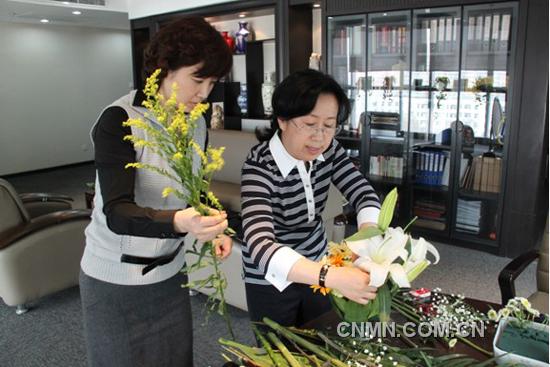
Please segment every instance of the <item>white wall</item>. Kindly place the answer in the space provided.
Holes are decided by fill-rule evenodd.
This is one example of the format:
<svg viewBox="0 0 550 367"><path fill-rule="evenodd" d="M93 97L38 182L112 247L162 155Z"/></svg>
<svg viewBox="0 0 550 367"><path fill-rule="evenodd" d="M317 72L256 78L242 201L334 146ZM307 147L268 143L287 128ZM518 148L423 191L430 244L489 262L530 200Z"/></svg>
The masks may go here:
<svg viewBox="0 0 550 367"><path fill-rule="evenodd" d="M160 0L153 1L149 0L128 0L128 11L129 19L134 19L172 12L188 9L230 2L237 1L240 0Z"/></svg>
<svg viewBox="0 0 550 367"><path fill-rule="evenodd" d="M0 68L2 76L0 84L0 175L16 173L92 160L93 154L88 131L103 108L130 89L132 78L130 35L128 31L99 29L92 28L0 22Z"/></svg>

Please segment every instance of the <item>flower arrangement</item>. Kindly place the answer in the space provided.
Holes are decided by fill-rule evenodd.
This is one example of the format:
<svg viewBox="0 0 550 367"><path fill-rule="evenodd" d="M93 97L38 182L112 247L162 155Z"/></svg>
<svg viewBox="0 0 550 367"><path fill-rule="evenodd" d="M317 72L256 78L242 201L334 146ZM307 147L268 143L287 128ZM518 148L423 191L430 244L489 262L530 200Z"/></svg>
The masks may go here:
<svg viewBox="0 0 550 367"><path fill-rule="evenodd" d="M144 147L157 154L168 163L170 170L166 170L149 164L139 163L128 163L125 168L147 169L169 178L174 182L174 186L166 187L159 195L165 197L173 195L185 201L199 213L204 216L209 215L209 207L223 210L218 200L209 188L213 173L221 169L224 163L222 156L225 147L217 148L207 147L205 151L193 138L197 127L196 121L209 108L209 104L199 103L187 115L185 112L185 105L177 102L176 98L178 87L175 82L171 87L171 96L167 99L159 93L158 76L162 69L157 69L152 75L148 77L144 91L146 98L142 105L148 110L144 117L154 119L162 125L163 129L159 129L139 118L135 119L129 119L122 124L147 131L152 140L145 140L134 135L127 135L124 139L133 143L134 147ZM200 250L196 248L197 240L189 251L199 256L197 262L187 267L184 271L188 273L211 265L215 271L208 278L183 285L187 287L211 288L215 291L208 298L208 310L215 310L225 317L229 330L233 334L227 313L224 292L226 285L226 279L219 267L219 260L215 254L215 249L211 241L203 244ZM229 229L228 234L234 233Z"/></svg>
<svg viewBox="0 0 550 367"><path fill-rule="evenodd" d="M505 306L498 311L491 309L487 315L491 321L498 322L498 326L493 344L495 355L502 359L503 362L514 363L518 365L541 366L548 366L548 350L549 342L548 315L542 314L537 310L533 308L531 304L527 299L520 297L516 297L509 300Z"/></svg>
<svg viewBox="0 0 550 367"><path fill-rule="evenodd" d="M542 315L539 311L533 308L530 302L526 298L520 297L516 297L511 299L507 302L506 306L497 311L492 308L487 314L487 316L490 320L498 323L502 318L513 317L515 325L521 328L525 327L530 322L536 321ZM543 315L542 323L548 324L548 315Z"/></svg>
<svg viewBox="0 0 550 367"><path fill-rule="evenodd" d="M397 200L397 189L393 189L386 197L382 205L377 226L363 229L339 244L330 243L328 254L323 258L322 262L335 266L356 266L370 273L372 286L378 287L377 295L374 300L365 305L359 304L344 297L336 290L312 286L314 291L319 290L322 294L329 295L337 311L344 320L351 322L359 322L366 321L376 318L383 322L387 322L391 311L392 299L398 292L400 288L409 288L411 282L427 268L431 263L426 257L429 251L435 258L434 264L439 261L439 254L435 247L422 238L417 240L406 234L406 230L412 222L404 229L389 227Z"/></svg>

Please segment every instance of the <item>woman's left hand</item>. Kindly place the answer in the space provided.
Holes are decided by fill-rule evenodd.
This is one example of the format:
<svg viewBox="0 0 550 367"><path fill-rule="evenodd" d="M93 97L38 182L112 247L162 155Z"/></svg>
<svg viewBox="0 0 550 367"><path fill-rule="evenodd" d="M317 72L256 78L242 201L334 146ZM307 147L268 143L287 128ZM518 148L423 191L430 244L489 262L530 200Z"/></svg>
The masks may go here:
<svg viewBox="0 0 550 367"><path fill-rule="evenodd" d="M223 259L227 258L230 254L232 249L232 238L226 235L219 235L213 240L213 244L215 247L215 253L219 258Z"/></svg>

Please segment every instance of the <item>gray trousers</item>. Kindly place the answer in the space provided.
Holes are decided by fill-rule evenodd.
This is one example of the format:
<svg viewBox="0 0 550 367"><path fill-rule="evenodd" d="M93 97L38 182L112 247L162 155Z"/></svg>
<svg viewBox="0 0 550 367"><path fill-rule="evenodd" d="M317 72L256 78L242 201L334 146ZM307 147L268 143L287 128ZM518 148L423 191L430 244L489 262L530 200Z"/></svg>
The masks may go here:
<svg viewBox="0 0 550 367"><path fill-rule="evenodd" d="M90 367L193 367L192 349L192 324L191 309L188 290L180 287L188 279L181 273L163 282L150 285L126 286L107 283L88 276L80 271L80 287L88 363Z"/></svg>

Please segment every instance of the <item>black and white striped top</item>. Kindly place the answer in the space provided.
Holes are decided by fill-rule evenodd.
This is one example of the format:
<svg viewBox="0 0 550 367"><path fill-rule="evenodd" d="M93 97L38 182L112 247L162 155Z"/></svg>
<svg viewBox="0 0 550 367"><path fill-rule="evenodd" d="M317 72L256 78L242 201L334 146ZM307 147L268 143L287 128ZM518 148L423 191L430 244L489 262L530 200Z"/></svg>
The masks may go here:
<svg viewBox="0 0 550 367"><path fill-rule="evenodd" d="M299 172L299 164L291 168L287 167L288 172L279 167L273 155L268 140L252 148L242 168L241 194L243 227L244 232L243 261L246 282L266 285L271 284L265 278L270 262L277 250L286 245L312 261L318 261L326 253L327 241L321 215L325 207L331 181L338 188L358 213L365 208L380 208L378 197L372 187L352 163L339 143L335 139L321 157L311 163L310 176L315 211L308 213L307 192ZM280 143L278 137L273 137Z"/></svg>

